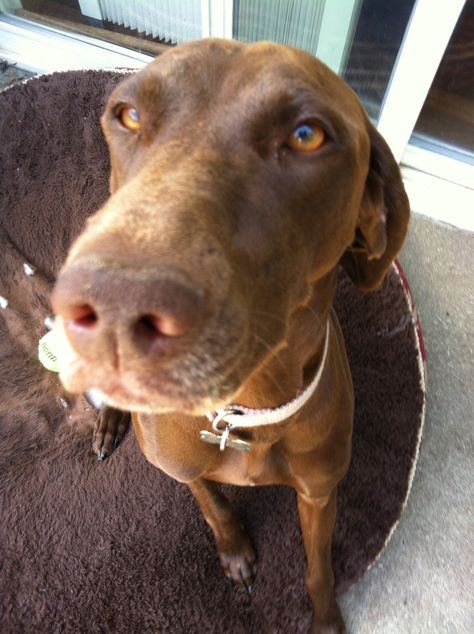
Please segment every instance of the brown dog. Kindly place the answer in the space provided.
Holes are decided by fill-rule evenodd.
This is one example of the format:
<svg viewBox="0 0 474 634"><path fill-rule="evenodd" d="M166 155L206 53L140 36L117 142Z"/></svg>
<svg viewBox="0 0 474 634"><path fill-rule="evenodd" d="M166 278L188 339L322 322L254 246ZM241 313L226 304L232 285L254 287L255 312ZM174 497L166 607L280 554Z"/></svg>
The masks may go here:
<svg viewBox="0 0 474 634"><path fill-rule="evenodd" d="M403 241L408 219L408 204L396 162L351 89L319 61L299 50L263 42L247 46L232 41L206 40L173 48L114 89L102 120L112 159L111 198L91 219L71 249L53 294L53 306L72 352L60 375L66 387L75 393L98 387L107 400L97 451L110 452L114 426L121 417L113 408L131 411L136 436L146 459L173 477L188 484L214 534L221 563L235 583L249 590L255 577L256 558L248 536L214 482L248 485L284 484L295 488L308 564L306 584L315 611L311 632L344 632L344 624L334 597L330 542L336 515L336 489L350 461L353 396L351 378L340 329L332 307L338 266L341 262L355 283L366 291L379 285Z"/></svg>

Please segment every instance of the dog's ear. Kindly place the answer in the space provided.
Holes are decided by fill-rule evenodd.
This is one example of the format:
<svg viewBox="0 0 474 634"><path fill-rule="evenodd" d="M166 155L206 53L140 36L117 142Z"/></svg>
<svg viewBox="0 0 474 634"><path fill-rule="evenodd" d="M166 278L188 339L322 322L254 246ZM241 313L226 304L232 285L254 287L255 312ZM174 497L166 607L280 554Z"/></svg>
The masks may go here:
<svg viewBox="0 0 474 634"><path fill-rule="evenodd" d="M368 122L368 131L371 144L370 165L360 209L354 242L341 258L341 263L357 287L367 291L380 285L393 260L402 246L407 230L409 214L409 202L403 185L399 168L386 142L372 125Z"/></svg>

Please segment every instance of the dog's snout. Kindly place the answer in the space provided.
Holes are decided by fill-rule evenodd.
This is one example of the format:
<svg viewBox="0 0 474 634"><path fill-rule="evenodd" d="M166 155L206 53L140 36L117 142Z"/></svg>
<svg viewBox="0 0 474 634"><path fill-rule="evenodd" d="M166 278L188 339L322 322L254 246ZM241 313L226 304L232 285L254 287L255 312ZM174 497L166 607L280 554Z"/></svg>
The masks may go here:
<svg viewBox="0 0 474 634"><path fill-rule="evenodd" d="M172 270L153 270L112 263L97 263L92 260L84 260L67 267L60 275L52 297L52 303L55 313L62 318L66 333L71 344L79 355L89 360L102 362L115 358L118 354L130 359L153 354L171 354L177 347L179 342L196 327L201 317L203 302L202 294L182 273Z"/></svg>

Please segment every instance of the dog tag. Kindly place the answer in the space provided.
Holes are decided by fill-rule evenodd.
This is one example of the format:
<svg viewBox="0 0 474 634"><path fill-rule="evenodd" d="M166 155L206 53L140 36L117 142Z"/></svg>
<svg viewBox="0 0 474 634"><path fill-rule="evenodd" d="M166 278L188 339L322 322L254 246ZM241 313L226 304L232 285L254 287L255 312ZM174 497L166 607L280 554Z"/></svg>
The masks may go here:
<svg viewBox="0 0 474 634"><path fill-rule="evenodd" d="M239 451L249 452L251 449L250 443L237 439L233 439L229 438L230 428L226 428L221 434L217 434L210 432L204 430L200 432L200 439L206 443L219 445L220 451L223 451L227 447L233 448Z"/></svg>

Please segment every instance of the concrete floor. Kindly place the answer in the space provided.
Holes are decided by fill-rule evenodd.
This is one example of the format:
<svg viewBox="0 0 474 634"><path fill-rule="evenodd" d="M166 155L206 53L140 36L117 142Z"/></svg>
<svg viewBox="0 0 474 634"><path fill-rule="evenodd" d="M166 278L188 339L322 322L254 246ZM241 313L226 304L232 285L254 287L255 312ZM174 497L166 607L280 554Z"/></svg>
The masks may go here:
<svg viewBox="0 0 474 634"><path fill-rule="evenodd" d="M417 469L408 503L395 534L377 562L358 585L340 599L350 634L474 634L474 564L473 537L474 398L472 388L474 376L474 235L417 215L412 218L409 235L401 257L419 313L427 351L428 383L428 397L425 426Z"/></svg>

